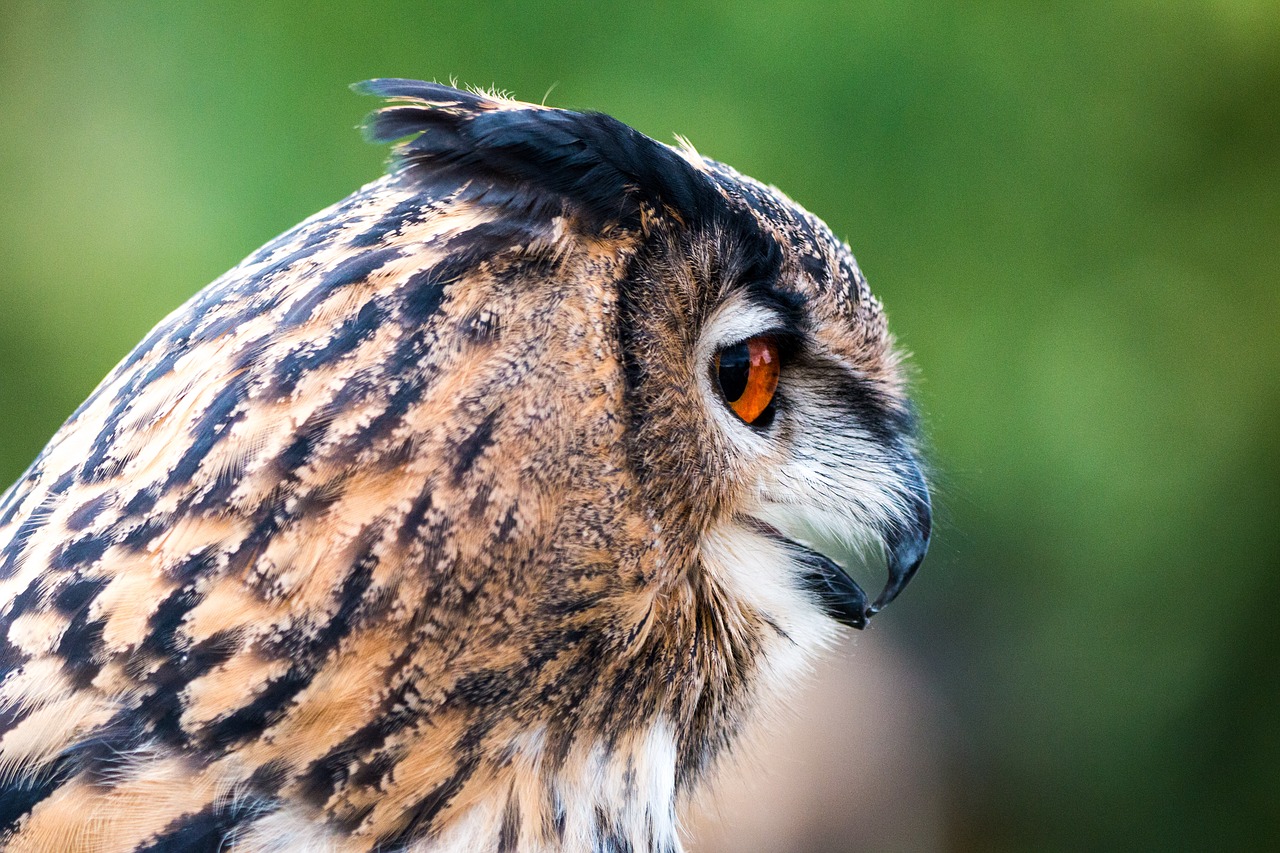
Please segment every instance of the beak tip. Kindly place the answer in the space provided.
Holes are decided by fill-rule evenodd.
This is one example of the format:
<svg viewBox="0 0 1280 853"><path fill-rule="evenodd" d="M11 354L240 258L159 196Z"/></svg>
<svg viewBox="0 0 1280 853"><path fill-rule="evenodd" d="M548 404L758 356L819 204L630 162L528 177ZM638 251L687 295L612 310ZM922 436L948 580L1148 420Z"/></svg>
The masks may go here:
<svg viewBox="0 0 1280 853"><path fill-rule="evenodd" d="M910 581L925 558L930 542L932 530L932 507L927 485L918 463L914 458L910 458L908 467L904 474L904 496L908 511L888 525L884 540L888 578L885 588L865 612L868 617L876 614L896 598Z"/></svg>
<svg viewBox="0 0 1280 853"><path fill-rule="evenodd" d="M876 614L896 598L911 580L926 556L931 538L931 515L927 495L919 504L914 524L899 525L886 540L888 581L884 589L866 611L868 617Z"/></svg>

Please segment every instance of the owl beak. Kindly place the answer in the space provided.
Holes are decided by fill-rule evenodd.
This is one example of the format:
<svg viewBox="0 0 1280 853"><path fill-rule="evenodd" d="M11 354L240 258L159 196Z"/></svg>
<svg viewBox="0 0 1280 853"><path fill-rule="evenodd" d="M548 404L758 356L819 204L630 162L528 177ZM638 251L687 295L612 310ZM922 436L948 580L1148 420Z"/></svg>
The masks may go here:
<svg viewBox="0 0 1280 853"><path fill-rule="evenodd" d="M787 539L805 569L802 577L807 589L814 594L830 616L843 624L858 629L865 628L870 618L897 597L918 569L927 551L931 533L931 503L923 475L913 457L908 456L901 475L900 494L906 511L882 530L881 537L885 548L888 579L886 586L874 602L869 604L866 594L841 566L821 553Z"/></svg>
<svg viewBox="0 0 1280 853"><path fill-rule="evenodd" d="M887 526L883 533L887 560L888 583L874 602L865 611L866 618L873 616L898 596L916 572L926 555L930 540L932 519L929 493L918 463L909 456L907 469L904 473L902 494L906 505L906 513Z"/></svg>
<svg viewBox="0 0 1280 853"><path fill-rule="evenodd" d="M899 595L918 569L926 554L930 540L932 520L930 499L925 479L913 454L908 451L902 454L891 489L899 510L894 518L880 525L876 532L885 552L888 577L886 585L874 602L868 603L868 597L845 568L820 551L789 536L780 529L788 527L786 516L772 516L770 521L750 515L746 519L758 532L785 545L801 569L799 577L805 589L815 597L828 616L847 626L859 629L865 628L870 619ZM798 537L810 539L809 535L802 533Z"/></svg>

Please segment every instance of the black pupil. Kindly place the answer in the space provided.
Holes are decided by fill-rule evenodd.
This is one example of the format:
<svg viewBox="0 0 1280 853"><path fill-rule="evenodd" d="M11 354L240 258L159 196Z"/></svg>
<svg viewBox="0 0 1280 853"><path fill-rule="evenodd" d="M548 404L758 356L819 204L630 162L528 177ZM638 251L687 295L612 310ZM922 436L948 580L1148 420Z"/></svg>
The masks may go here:
<svg viewBox="0 0 1280 853"><path fill-rule="evenodd" d="M747 341L743 341L722 350L719 357L718 380L722 393L727 401L732 403L741 398L747 387L750 365L750 353Z"/></svg>

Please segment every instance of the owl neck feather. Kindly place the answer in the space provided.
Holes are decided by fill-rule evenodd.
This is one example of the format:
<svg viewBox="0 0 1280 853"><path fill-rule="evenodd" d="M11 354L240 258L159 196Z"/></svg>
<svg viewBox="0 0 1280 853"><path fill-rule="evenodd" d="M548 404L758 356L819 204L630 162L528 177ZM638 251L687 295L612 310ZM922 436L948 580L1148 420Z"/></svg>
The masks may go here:
<svg viewBox="0 0 1280 853"><path fill-rule="evenodd" d="M659 723L613 746L601 741L575 748L557 770L550 770L540 732L522 737L506 770L489 787L490 793L461 813L438 835L409 848L413 853L461 853L481 850L579 853L681 853L676 824L675 742L668 726Z"/></svg>
<svg viewBox="0 0 1280 853"><path fill-rule="evenodd" d="M742 615L721 601L708 601L706 590L687 590L665 601L666 613L650 612L648 628L639 630L626 660L647 661L644 677L621 694L603 689L608 662L596 661L599 692L591 692L575 710L595 709L575 725L570 747L562 748L564 734L553 720L523 728L505 739L502 767L485 783L477 784L466 808L459 802L428 843L412 849L424 853L489 850L539 853L682 853L677 830L677 808L691 795L709 766L732 740L754 702L748 684L756 656L763 650L757 633L736 620Z"/></svg>

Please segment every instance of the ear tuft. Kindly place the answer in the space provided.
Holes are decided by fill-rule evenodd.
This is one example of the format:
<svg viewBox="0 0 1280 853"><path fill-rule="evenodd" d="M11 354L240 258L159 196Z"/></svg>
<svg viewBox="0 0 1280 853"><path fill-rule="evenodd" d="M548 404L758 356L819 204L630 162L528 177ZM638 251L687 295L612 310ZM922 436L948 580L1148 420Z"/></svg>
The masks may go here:
<svg viewBox="0 0 1280 853"><path fill-rule="evenodd" d="M469 179L517 185L568 199L600 224L638 222L642 206L677 213L688 224L725 202L710 182L679 151L655 141L607 115L549 108L422 81L393 78L369 80L352 86L357 92L388 98L390 103L370 116L363 125L366 138L377 143L409 138L395 148L397 167L449 173Z"/></svg>

